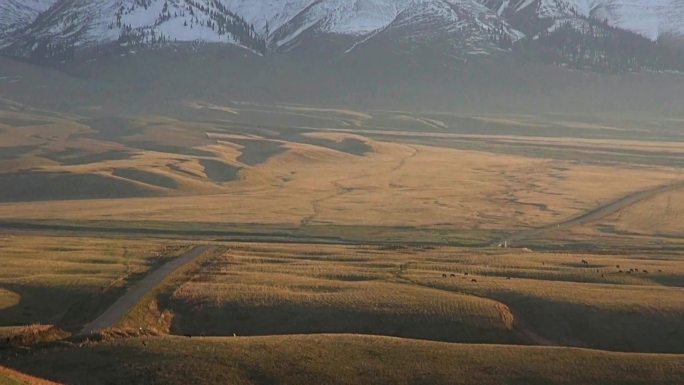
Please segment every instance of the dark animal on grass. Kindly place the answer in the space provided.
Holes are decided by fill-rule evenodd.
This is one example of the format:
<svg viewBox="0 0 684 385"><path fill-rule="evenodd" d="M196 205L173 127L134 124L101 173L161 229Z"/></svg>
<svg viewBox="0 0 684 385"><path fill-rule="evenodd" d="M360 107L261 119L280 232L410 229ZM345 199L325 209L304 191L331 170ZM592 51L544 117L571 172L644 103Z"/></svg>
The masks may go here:
<svg viewBox="0 0 684 385"><path fill-rule="evenodd" d="M452 274L454 273L450 274L450 277L456 277L456 274Z"/></svg>
<svg viewBox="0 0 684 385"><path fill-rule="evenodd" d="M465 271L464 276L468 276L469 274L470 273L466 272Z"/></svg>
<svg viewBox="0 0 684 385"><path fill-rule="evenodd" d="M471 282L476 283L477 283L477 280L476 279L472 279Z"/></svg>
<svg viewBox="0 0 684 385"><path fill-rule="evenodd" d="M581 263L586 266L587 265L589 265L588 261L584 260L582 260Z"/></svg>
<svg viewBox="0 0 684 385"><path fill-rule="evenodd" d="M616 268L619 269L621 268L620 265L616 265Z"/></svg>
<svg viewBox="0 0 684 385"><path fill-rule="evenodd" d="M447 278L447 274L442 274L443 279L444 278Z"/></svg>

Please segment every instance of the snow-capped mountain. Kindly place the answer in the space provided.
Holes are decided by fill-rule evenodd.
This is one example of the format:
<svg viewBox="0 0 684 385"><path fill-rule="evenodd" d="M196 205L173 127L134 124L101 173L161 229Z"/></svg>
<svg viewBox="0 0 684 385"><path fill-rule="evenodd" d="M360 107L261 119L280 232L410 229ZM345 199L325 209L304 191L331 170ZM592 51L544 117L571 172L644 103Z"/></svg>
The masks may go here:
<svg viewBox="0 0 684 385"><path fill-rule="evenodd" d="M0 40L5 36L19 29L27 26L35 20L41 12L45 11L58 0L2 0L0 3Z"/></svg>
<svg viewBox="0 0 684 385"><path fill-rule="evenodd" d="M219 1L211 0L58 0L53 6L38 15L31 24L6 41L5 45L11 45L15 51L34 51L38 49L72 49L85 48L108 43L117 42L124 44L151 44L178 41L182 42L197 41L230 43L242 45L255 49L265 43L258 33L247 23Z"/></svg>
<svg viewBox="0 0 684 385"><path fill-rule="evenodd" d="M634 32L650 39L655 40L664 35L684 36L684 0L480 0L487 6L517 27L528 32L542 27L551 28L562 23L581 23L588 20L606 22L611 26Z"/></svg>
<svg viewBox="0 0 684 385"><path fill-rule="evenodd" d="M590 12L591 17L601 20L607 20L611 25L635 32L654 40L663 35L669 35L684 36L684 0L606 0L593 2Z"/></svg>
<svg viewBox="0 0 684 385"><path fill-rule="evenodd" d="M412 45L438 43L441 48L481 54L511 48L517 40L526 40L551 62L573 63L577 67L599 66L613 70L627 68L660 68L663 62L678 63L680 58L670 52L663 53L651 42L664 35L684 38L684 0L0 0L0 49L4 54L42 58L67 58L85 49L146 47L176 42L205 42L235 44L259 53L293 51L301 47L317 46L330 47L340 53L349 53L378 41ZM650 65L641 59L650 56Z"/></svg>
<svg viewBox="0 0 684 385"><path fill-rule="evenodd" d="M450 41L455 48L478 43L489 44L497 37L511 41L516 39L521 35L511 28L490 10L474 0L357 0L353 1L337 0L321 0L313 3L272 33L271 40L275 47L285 47L306 32L349 36L355 40L347 51L374 38L379 34L391 31L393 36L408 42L423 43L438 39Z"/></svg>
<svg viewBox="0 0 684 385"><path fill-rule="evenodd" d="M355 1L333 0L325 0L312 3L301 12L274 32L276 44L280 46L295 38L305 31L312 29L320 32L347 35L358 36L374 32L386 27L413 1L409 0L359 0Z"/></svg>
<svg viewBox="0 0 684 385"><path fill-rule="evenodd" d="M115 42L121 43L150 44L161 42L181 42L196 41L234 43L259 51L264 50L268 42L275 49L290 45L305 33L320 33L352 37L351 45L366 40L385 29L398 27L415 40L428 40L432 36L452 36L455 47L464 43L489 42L492 38L512 41L521 36L491 10L475 0L57 0L56 4L36 12L34 20L0 43L16 54L23 54L37 50L55 50L60 51L89 47ZM0 0L0 4L14 4L19 0ZM25 18L15 24L26 23Z"/></svg>
<svg viewBox="0 0 684 385"><path fill-rule="evenodd" d="M313 0L262 0L258 1L252 0L221 0L220 2L228 9L240 16L248 23L254 26L255 30L261 35L267 37L273 32L289 21L313 3Z"/></svg>

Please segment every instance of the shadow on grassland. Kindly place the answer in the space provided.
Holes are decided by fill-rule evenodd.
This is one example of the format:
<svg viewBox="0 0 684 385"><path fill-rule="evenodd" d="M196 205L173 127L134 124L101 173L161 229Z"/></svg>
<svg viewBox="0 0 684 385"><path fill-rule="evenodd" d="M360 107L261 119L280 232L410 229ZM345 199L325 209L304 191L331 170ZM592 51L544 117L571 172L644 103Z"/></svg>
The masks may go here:
<svg viewBox="0 0 684 385"><path fill-rule="evenodd" d="M121 180L98 174L80 174L37 172L30 172L26 173L20 173L0 174L0 202L22 202L60 200L120 198L154 196L159 194L153 190L142 187L132 182Z"/></svg>

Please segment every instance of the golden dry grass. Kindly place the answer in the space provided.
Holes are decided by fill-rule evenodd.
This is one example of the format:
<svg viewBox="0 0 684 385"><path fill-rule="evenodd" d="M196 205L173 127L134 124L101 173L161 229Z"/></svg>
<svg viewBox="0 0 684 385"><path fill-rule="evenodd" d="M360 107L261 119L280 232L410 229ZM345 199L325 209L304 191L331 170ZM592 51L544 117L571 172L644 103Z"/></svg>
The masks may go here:
<svg viewBox="0 0 684 385"><path fill-rule="evenodd" d="M214 124L155 116L116 120L107 124L120 125L121 137L111 137L82 122L71 124L75 117L38 115L16 112L0 112L5 119L43 119L44 123L25 126L3 125L0 142L4 146L39 146L14 158L0 159L0 171L8 173L31 168L35 171L99 175L138 189L161 197L116 199L15 203L0 203L0 219L24 220L43 219L66 221L91 220L166 221L267 224L295 227L330 226L374 226L473 231L496 231L538 226L568 218L628 194L670 182L682 176L674 167L579 162L614 151L635 151L634 160L647 153L650 157L664 151L672 156L684 153L681 142L542 136L489 135L438 132L370 129L366 126L384 114L290 106L267 108L249 105L222 107L199 103L193 107L212 108L214 113L225 113L224 122L272 121L271 115L283 114L284 123L297 127L299 117L333 122L332 126L358 119L364 126L342 129L313 127L298 137L286 137L274 129L252 130L248 129L220 130ZM478 141L495 147L526 145L533 149L558 148L572 149L575 159L550 159L493 152L447 148L439 141L452 139ZM279 142L287 150L254 167L237 161L245 147L237 141L246 138ZM306 142L304 138L335 141L352 138L367 144L373 151L361 157ZM240 169L240 180L222 183L211 180L200 161L212 159ZM74 150L94 156L113 151L128 151L125 156L72 164L50 158L57 153ZM166 178L177 185L174 189L112 174L120 169L133 169ZM484 121L505 128L511 119L533 127L541 118L525 116L490 116ZM615 128L599 123L542 121L546 125L561 127L580 126L604 130ZM433 117L398 114L434 123L445 129L446 123Z"/></svg>
<svg viewBox="0 0 684 385"><path fill-rule="evenodd" d="M157 258L170 258L176 255L176 251L164 254L172 249L164 249L164 241L89 238L83 237L28 235L11 235L0 238L0 251L3 267L0 277L0 282L7 285L22 284L32 285L56 283L68 285L99 287L106 285L119 285L126 277L145 272L149 268L150 262Z"/></svg>
<svg viewBox="0 0 684 385"><path fill-rule="evenodd" d="M47 325L35 324L35 325L11 327L0 327L0 347L6 349L13 347L29 347L41 343L45 343L63 340L72 334L52 325Z"/></svg>
<svg viewBox="0 0 684 385"><path fill-rule="evenodd" d="M397 282L394 277L400 262L389 258L374 258L360 250L336 247L257 245L243 245L232 248L230 252L206 265L196 275L173 292L168 301L170 309L174 314L174 332L179 333L218 335L251 335L322 332L349 332L392 335L443 340L466 340L513 341L510 312L505 306L495 301L460 294L440 292L427 288L413 287Z"/></svg>
<svg viewBox="0 0 684 385"><path fill-rule="evenodd" d="M666 255L580 255L510 250L447 248L404 248L255 244L231 244L229 253L211 260L186 281L163 295L159 304L173 315L171 329L173 333L200 335L250 335L335 332L378 334L448 341L513 342L586 346L612 350L670 352L684 352L684 346L677 336L684 333L684 304L681 300L684 284L684 263L680 258ZM643 328L653 328L648 335L637 332Z"/></svg>
<svg viewBox="0 0 684 385"><path fill-rule="evenodd" d="M16 293L4 289L0 289L0 310L15 306L20 302L20 296Z"/></svg>
<svg viewBox="0 0 684 385"><path fill-rule="evenodd" d="M0 218L79 220L86 219L180 221L287 224L291 226L307 225L442 226L457 229L507 229L541 225L567 218L630 193L670 182L678 175L668 170L580 165L562 161L548 161L521 157L411 145L369 141L375 151L364 158L306 144L286 143L288 151L257 167L243 169L241 181L220 185L207 180L202 169L192 157L146 153L126 159L71 166L45 166L43 170L110 175L111 170L132 168L161 175L176 181L178 190L170 190L148 185L140 186L172 197L126 199L125 204L118 200L91 200L0 204ZM224 145L205 146L226 163L236 165L234 148ZM168 169L170 163L176 170Z"/></svg>
<svg viewBox="0 0 684 385"><path fill-rule="evenodd" d="M584 245L592 244L597 248L609 250L619 249L623 251L648 249L653 250L663 250L668 249L677 254L684 246L684 230L681 219L684 212L684 202L681 189L660 193L621 209L614 213L587 223L567 229L558 230L550 229L527 243L545 245L553 247L566 243L572 248L574 244Z"/></svg>
<svg viewBox="0 0 684 385"><path fill-rule="evenodd" d="M24 326L8 327L0 327L0 339L10 338L15 336L31 334L39 334L48 331L55 326L49 325L41 325L37 324L35 325Z"/></svg>
<svg viewBox="0 0 684 385"><path fill-rule="evenodd" d="M437 267L420 265L420 269L408 271L404 276L413 283L452 292L467 293L500 301L511 309L519 327L536 342L580 346L588 346L605 349L629 351L658 351L681 352L684 348L679 337L684 331L684 304L681 300L684 272L681 259L662 260L659 256L651 260L646 256L575 255L569 254L516 254L511 252L498 255L465 257L466 263L445 261ZM435 274L440 270L457 270L457 279L444 279ZM653 330L649 335L639 333L644 327Z"/></svg>
<svg viewBox="0 0 684 385"><path fill-rule="evenodd" d="M680 355L621 354L578 349L449 344L382 337L347 335L316 335L312 336L298 336L235 338L193 338L173 337L132 339L102 343L83 347L47 350L12 362L13 366L31 373L72 384L100 383L175 384L315 384L347 385L358 384L393 384L408 385L431 384L480 385L510 384L515 385L581 384L588 385L624 384L639 385L679 385L684 375Z"/></svg>
<svg viewBox="0 0 684 385"><path fill-rule="evenodd" d="M5 306L0 306L0 326L12 326L39 322L75 328L81 323L87 321L117 296L129 282L166 258L172 258L182 251L177 242L165 241L89 238L81 237L29 235L7 235L0 238L0 299Z"/></svg>
<svg viewBox="0 0 684 385"><path fill-rule="evenodd" d="M595 225L604 226L610 226L612 232L648 236L653 235L670 237L675 238L684 238L684 225L682 221L684 217L684 195L681 189L680 190L664 193L647 200L640 202L606 218Z"/></svg>

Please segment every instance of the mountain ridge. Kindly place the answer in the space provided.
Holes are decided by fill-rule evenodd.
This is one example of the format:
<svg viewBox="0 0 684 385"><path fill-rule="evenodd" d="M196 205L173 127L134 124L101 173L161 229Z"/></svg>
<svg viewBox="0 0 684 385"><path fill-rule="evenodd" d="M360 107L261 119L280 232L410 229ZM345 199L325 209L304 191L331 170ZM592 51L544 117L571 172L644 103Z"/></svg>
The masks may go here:
<svg viewBox="0 0 684 385"><path fill-rule="evenodd" d="M0 50L8 56L44 59L69 60L80 50L113 47L123 50L174 43L193 42L231 44L241 46L260 54L295 51L311 44L335 46L332 41L342 41L336 53L348 54L372 40L389 36L406 46L441 44L446 55L489 54L499 50L511 51L515 48L542 60L575 67L614 71L648 69L680 69L679 56L659 41L663 36L684 40L684 0L656 0L652 3L644 0L260 0L26 0L0 0L0 10L8 10L0 20ZM649 16L640 25L634 16L635 12Z"/></svg>

